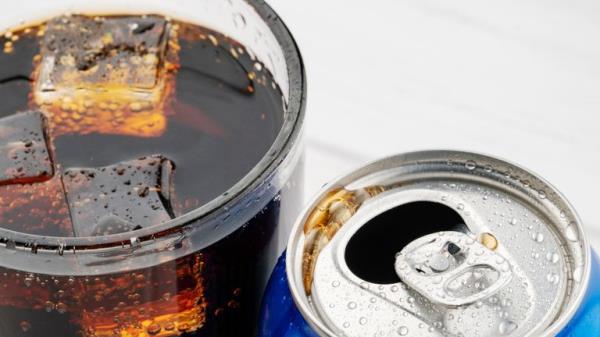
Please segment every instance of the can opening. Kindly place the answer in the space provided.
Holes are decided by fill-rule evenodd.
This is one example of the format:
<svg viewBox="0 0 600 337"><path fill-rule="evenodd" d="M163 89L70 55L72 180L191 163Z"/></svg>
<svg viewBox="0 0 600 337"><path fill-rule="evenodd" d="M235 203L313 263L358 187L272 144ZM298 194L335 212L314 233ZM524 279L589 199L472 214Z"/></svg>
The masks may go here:
<svg viewBox="0 0 600 337"><path fill-rule="evenodd" d="M396 254L413 241L428 234L444 231L450 231L467 232L468 230L462 217L453 209L443 204L434 202L419 201L401 205L376 216L359 229L349 241L345 251L345 260L350 270L358 277L365 281L380 284L391 284L401 282L394 268Z"/></svg>

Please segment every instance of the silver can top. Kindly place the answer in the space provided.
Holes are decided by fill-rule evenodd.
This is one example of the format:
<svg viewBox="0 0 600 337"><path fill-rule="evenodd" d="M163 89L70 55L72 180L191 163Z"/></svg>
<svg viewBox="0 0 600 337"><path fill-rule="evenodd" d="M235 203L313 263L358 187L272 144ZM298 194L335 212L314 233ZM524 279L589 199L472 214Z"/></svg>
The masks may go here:
<svg viewBox="0 0 600 337"><path fill-rule="evenodd" d="M575 212L559 192L538 176L517 166L495 158L470 153L446 151L431 151L404 154L377 161L337 180L324 188L297 223L288 247L287 271L293 296L299 308L311 326L323 336L371 337L412 336L490 337L495 336L553 336L564 327L579 305L586 290L590 271L590 250Z"/></svg>

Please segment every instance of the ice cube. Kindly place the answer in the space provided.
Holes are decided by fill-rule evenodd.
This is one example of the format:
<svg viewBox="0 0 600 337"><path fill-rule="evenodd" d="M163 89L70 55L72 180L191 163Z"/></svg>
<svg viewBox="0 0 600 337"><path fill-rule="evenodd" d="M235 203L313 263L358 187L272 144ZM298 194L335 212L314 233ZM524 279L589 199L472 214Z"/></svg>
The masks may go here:
<svg viewBox="0 0 600 337"><path fill-rule="evenodd" d="M39 182L51 179L53 172L53 167L49 149L48 136L46 132L46 122L43 114L37 111L32 111L28 112L22 112L0 119L0 185L23 183L30 183Z"/></svg>
<svg viewBox="0 0 600 337"><path fill-rule="evenodd" d="M74 168L66 170L63 179L72 220L76 236L85 236L104 235L133 230L163 223L170 220L173 216L170 199L172 192L172 179L173 165L171 161L159 155L155 155L100 168Z"/></svg>
<svg viewBox="0 0 600 337"><path fill-rule="evenodd" d="M38 235L57 236L73 236L71 221L60 176L54 174L55 169L51 157L50 142L44 115L37 111L19 113L0 119L0 222L3 228L15 231Z"/></svg>
<svg viewBox="0 0 600 337"><path fill-rule="evenodd" d="M91 17L78 15L58 17L48 22L41 46L41 56L34 73L34 85L33 96L34 104L51 113L51 121L55 135L70 133L94 133L120 134L151 137L161 135L167 126L163 107L173 89L174 73L178 50L176 32L165 19L157 17L122 16L116 17Z"/></svg>
<svg viewBox="0 0 600 337"><path fill-rule="evenodd" d="M39 235L56 236L73 236L73 229L69 213L69 209L67 205L60 176L56 175L47 181L29 184L15 184L0 186L0 222L3 228L20 232Z"/></svg>

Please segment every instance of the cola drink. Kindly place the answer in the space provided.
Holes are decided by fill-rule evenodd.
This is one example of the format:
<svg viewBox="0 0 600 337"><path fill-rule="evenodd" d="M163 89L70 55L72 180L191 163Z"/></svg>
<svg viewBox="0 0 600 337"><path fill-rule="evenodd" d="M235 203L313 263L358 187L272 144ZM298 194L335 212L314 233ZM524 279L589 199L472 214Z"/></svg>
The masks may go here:
<svg viewBox="0 0 600 337"><path fill-rule="evenodd" d="M0 56L0 230L0 336L32 336L59 337L160 336L251 336L256 330L257 308L268 274L281 250L280 237L285 237L285 220L292 217L300 203L301 155L295 144L276 149L276 144L294 143L298 133L288 126L299 121L298 114L289 114L287 97L267 66L242 44L218 32L202 26L157 15L82 15L68 14L6 32L0 41L4 48Z"/></svg>

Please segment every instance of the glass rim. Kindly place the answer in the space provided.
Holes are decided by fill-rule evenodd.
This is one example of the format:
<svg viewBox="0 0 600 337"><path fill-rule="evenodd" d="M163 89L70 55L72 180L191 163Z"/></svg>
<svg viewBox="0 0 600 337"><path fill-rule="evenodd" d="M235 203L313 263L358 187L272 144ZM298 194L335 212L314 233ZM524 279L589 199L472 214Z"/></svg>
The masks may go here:
<svg viewBox="0 0 600 337"><path fill-rule="evenodd" d="M85 250L104 249L114 247L122 247L125 243L129 243L133 237L142 241L152 240L181 231L186 225L218 213L228 204L235 205L236 201L240 199L257 188L282 165L295 146L301 134L305 111L306 99L306 78L304 64L297 44L288 28L275 11L265 2L261 0L243 0L251 6L265 23L276 39L279 46L282 50L288 74L289 92L287 108L284 113L284 122L276 138L268 151L252 169L241 179L223 193L197 208L162 224L154 225L131 232L126 232L100 236L75 237L49 236L39 235L9 230L0 226L0 244L37 250ZM232 228L231 232L242 226L243 222ZM223 238L228 234L221 234L216 241Z"/></svg>

